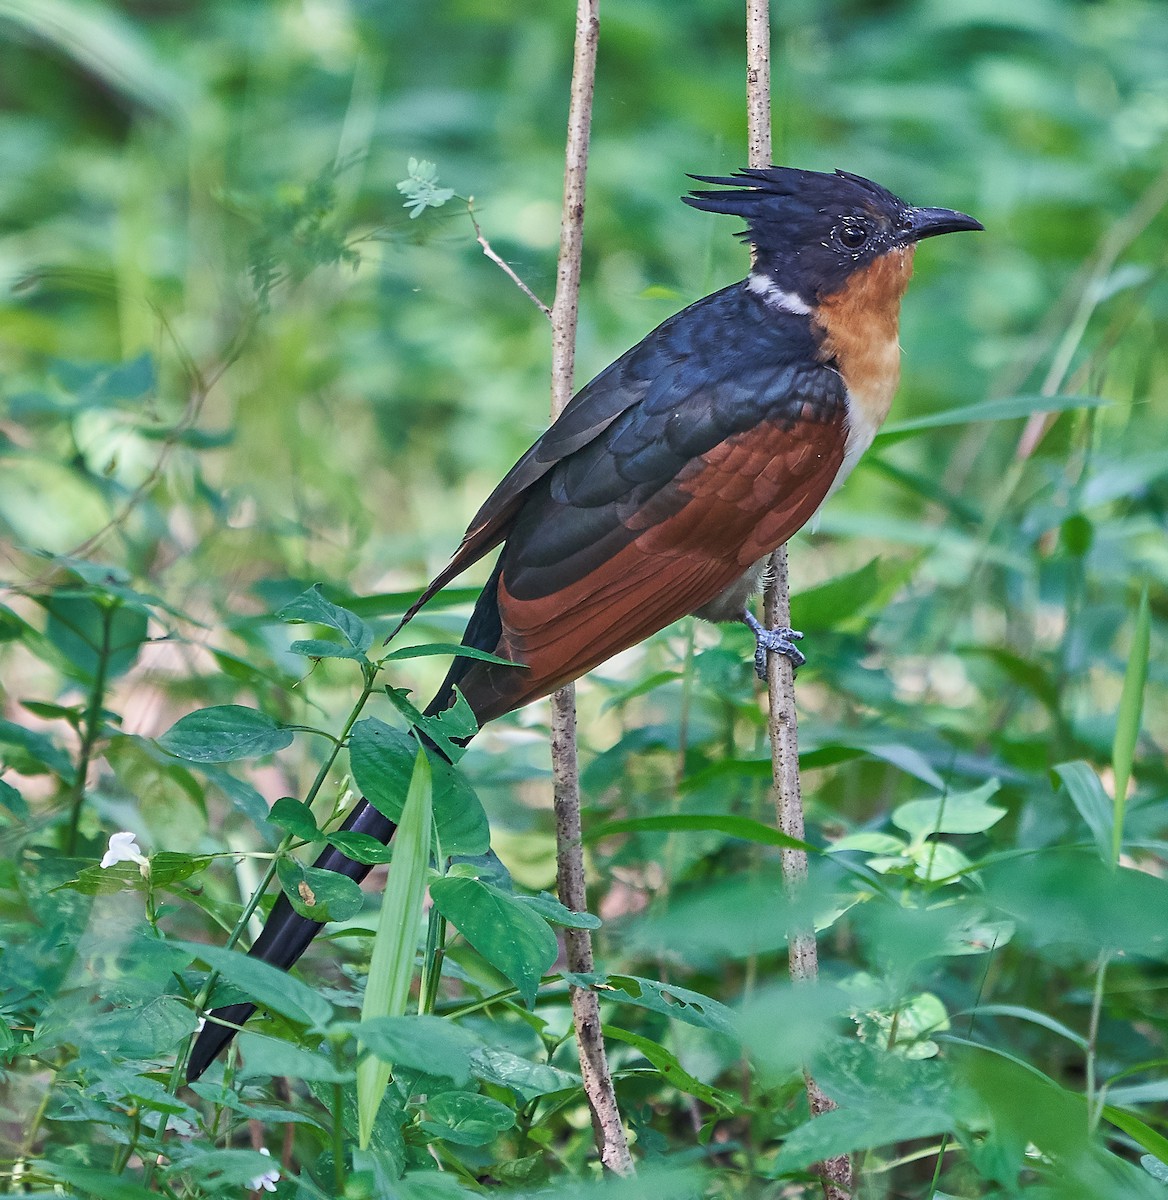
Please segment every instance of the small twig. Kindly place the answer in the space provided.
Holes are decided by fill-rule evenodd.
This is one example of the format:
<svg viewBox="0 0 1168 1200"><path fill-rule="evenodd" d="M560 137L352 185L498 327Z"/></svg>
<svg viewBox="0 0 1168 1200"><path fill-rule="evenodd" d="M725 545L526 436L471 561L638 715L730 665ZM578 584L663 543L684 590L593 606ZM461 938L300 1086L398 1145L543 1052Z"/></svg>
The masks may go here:
<svg viewBox="0 0 1168 1200"><path fill-rule="evenodd" d="M793 667L787 656L771 652L766 659L772 768L778 824L782 832L803 842L804 818L798 763L798 736ZM770 33L769 0L746 0L748 149L750 167L769 167L772 157L770 74ZM787 554L785 544L771 555L764 598L765 621L769 628L790 627L790 614ZM791 979L796 984L815 982L818 977L817 947L813 928L792 928L789 932L788 956ZM851 1159L840 1155L818 1164L825 1200L845 1200L852 1195L854 1183ZM785 849L780 852L784 887L789 896L803 889L808 870L806 854L801 851ZM804 1074L809 1109L813 1117L835 1107L818 1086L808 1070Z"/></svg>
<svg viewBox="0 0 1168 1200"><path fill-rule="evenodd" d="M474 213L474 197L472 196L466 200L467 212L475 232L476 240L481 247L485 256L500 268L547 318L552 319L552 310L544 304L507 262L500 257L483 234Z"/></svg>
<svg viewBox="0 0 1168 1200"><path fill-rule="evenodd" d="M599 25L599 0L578 0L565 162L564 192L555 300L551 311L552 329L551 413L554 420L572 397L586 178ZM552 696L552 758L557 850L557 882L561 902L574 911L585 911L587 906L581 838L579 777L576 746L575 690L570 684ZM617 1174L630 1175L634 1169L619 1111L603 1043L598 999L593 992L572 986L570 995L584 1087L592 1116L595 1142L603 1165ZM574 973L590 973L593 967L591 936L588 930L565 930L566 961Z"/></svg>

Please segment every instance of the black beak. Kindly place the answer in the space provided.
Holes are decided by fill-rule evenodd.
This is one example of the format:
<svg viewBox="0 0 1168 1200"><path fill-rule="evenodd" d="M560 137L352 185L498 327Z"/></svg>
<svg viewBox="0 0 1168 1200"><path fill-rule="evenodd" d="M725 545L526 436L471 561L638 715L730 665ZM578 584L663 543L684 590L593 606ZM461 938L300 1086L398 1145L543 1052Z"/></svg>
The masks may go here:
<svg viewBox="0 0 1168 1200"><path fill-rule="evenodd" d="M914 242L930 237L958 231L984 231L984 226L971 216L952 210L941 208L911 208L908 213L910 224L907 233L907 239Z"/></svg>

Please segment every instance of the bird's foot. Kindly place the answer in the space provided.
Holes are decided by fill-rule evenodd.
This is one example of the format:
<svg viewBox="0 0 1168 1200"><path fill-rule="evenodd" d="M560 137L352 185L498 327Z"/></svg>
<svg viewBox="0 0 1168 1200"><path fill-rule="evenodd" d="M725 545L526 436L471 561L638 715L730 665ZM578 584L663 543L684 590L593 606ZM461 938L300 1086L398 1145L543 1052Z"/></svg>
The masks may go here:
<svg viewBox="0 0 1168 1200"><path fill-rule="evenodd" d="M755 670L761 680L766 681L767 673L767 655L768 651L782 654L789 659L794 670L805 664L806 659L794 643L804 637L803 633L786 627L768 629L747 610L742 618L755 635L756 642L755 661Z"/></svg>

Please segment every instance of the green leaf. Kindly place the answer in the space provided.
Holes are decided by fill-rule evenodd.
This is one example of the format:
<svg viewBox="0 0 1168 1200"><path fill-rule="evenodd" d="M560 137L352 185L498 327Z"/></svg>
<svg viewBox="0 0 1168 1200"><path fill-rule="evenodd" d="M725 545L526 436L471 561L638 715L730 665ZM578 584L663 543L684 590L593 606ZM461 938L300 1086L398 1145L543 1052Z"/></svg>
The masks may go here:
<svg viewBox="0 0 1168 1200"><path fill-rule="evenodd" d="M295 859L284 857L279 860L277 871L282 890L296 912L309 919L320 922L344 921L356 915L364 908L364 896L358 884L346 876L332 871L305 866Z"/></svg>
<svg viewBox="0 0 1168 1200"><path fill-rule="evenodd" d="M391 863L394 856L393 844L385 845L370 835L348 831L339 831L325 835L325 840L353 861L368 865Z"/></svg>
<svg viewBox="0 0 1168 1200"><path fill-rule="evenodd" d="M476 1146L490 1144L499 1133L514 1127L516 1114L504 1104L476 1093L455 1091L439 1093L428 1100L425 1107L428 1118L422 1121L422 1128L435 1136L460 1145Z"/></svg>
<svg viewBox="0 0 1168 1200"><path fill-rule="evenodd" d="M1011 397L990 399L913 419L889 423L876 436L875 445L888 444L927 430L977 422L1019 419L1037 413L1048 413L1102 407L1108 403L1104 398L1066 395L1022 395Z"/></svg>
<svg viewBox="0 0 1168 1200"><path fill-rule="evenodd" d="M47 613L45 638L60 654L66 671L75 678L88 682L95 679L103 659L107 679L118 678L133 666L148 632L148 616L143 610L119 605L113 608L88 597L52 596L41 601Z"/></svg>
<svg viewBox="0 0 1168 1200"><path fill-rule="evenodd" d="M51 772L66 782L71 782L75 774L73 765L67 754L59 748L50 736L26 728L4 719L0 719L0 761L24 775L33 775Z"/></svg>
<svg viewBox="0 0 1168 1200"><path fill-rule="evenodd" d="M447 1019L426 1015L374 1017L363 1021L354 1029L363 1047L387 1063L451 1079L458 1085L465 1085L471 1077L471 1053L478 1045L477 1039Z"/></svg>
<svg viewBox="0 0 1168 1200"><path fill-rule="evenodd" d="M839 1108L825 1112L784 1135L782 1146L773 1163L773 1171L777 1175L858 1150L868 1150L917 1138L932 1137L955 1129L955 1120L947 1111L925 1106L905 1105L888 1102L878 1106Z"/></svg>
<svg viewBox="0 0 1168 1200"><path fill-rule="evenodd" d="M427 643L405 647L388 653L379 661L384 662L428 656L441 656L462 657L499 665L522 669L520 665L513 661L470 646L466 646L456 643Z"/></svg>
<svg viewBox="0 0 1168 1200"><path fill-rule="evenodd" d="M1102 1111L1103 1117L1130 1137L1153 1156L1163 1167L1168 1167L1168 1139L1150 1127L1138 1116L1112 1105L1105 1105ZM1168 1180L1166 1173L1161 1181Z"/></svg>
<svg viewBox="0 0 1168 1200"><path fill-rule="evenodd" d="M912 801L896 807L891 818L893 823L915 839L920 840L935 834L971 834L985 832L1006 815L1007 809L986 803L989 797L997 793L1002 785L995 778L970 791L935 798Z"/></svg>
<svg viewBox="0 0 1168 1200"><path fill-rule="evenodd" d="M59 886L88 895L108 895L127 890L145 890L150 886L165 887L189 878L207 868L213 860L208 856L195 856L169 852L161 852L150 856L150 879L144 878L137 863L125 862L106 868L91 866L80 871L77 877Z"/></svg>
<svg viewBox="0 0 1168 1200"><path fill-rule="evenodd" d="M315 819L309 806L291 797L280 797L272 806L267 819L290 835L308 842L314 841L321 836Z"/></svg>
<svg viewBox="0 0 1168 1200"><path fill-rule="evenodd" d="M333 604L323 596L321 584L316 584L287 604L276 614L279 619L289 623L312 623L326 626L335 630L341 635L342 645L339 649L335 643L321 643L332 648L338 657L360 657L369 648L373 640L372 630L362 619L349 610Z"/></svg>
<svg viewBox="0 0 1168 1200"><path fill-rule="evenodd" d="M431 883L430 892L434 904L482 956L514 984L529 1007L533 1005L541 978L558 957L558 943L547 922L514 896L477 879L449 877Z"/></svg>
<svg viewBox="0 0 1168 1200"><path fill-rule="evenodd" d="M158 745L175 756L194 762L221 763L271 754L292 744L293 734L267 715L257 710L235 705L224 705L198 710L183 717L156 740Z"/></svg>
<svg viewBox="0 0 1168 1200"><path fill-rule="evenodd" d="M238 1034L239 1049L243 1061L237 1071L239 1079L289 1077L332 1083L346 1083L352 1081L354 1074L351 1070L339 1069L333 1059L321 1053L284 1040L248 1032Z"/></svg>
<svg viewBox="0 0 1168 1200"><path fill-rule="evenodd" d="M548 893L543 892L536 896L517 894L516 899L532 908L548 922L564 927L582 929L594 929L601 928L601 919L587 912L574 912Z"/></svg>
<svg viewBox="0 0 1168 1200"><path fill-rule="evenodd" d="M1111 861L1113 842L1113 825L1115 814L1113 805L1095 771L1086 761L1076 761L1055 765L1053 773L1058 777L1077 810L1090 830L1098 848L1102 861Z"/></svg>
<svg viewBox="0 0 1168 1200"><path fill-rule="evenodd" d="M432 777L429 761L423 751L418 749L396 837L395 864L385 888L361 1014L363 1022L404 1015L411 985L430 860L432 833ZM357 1066L357 1089L360 1147L367 1150L390 1076L390 1063L368 1057Z"/></svg>
<svg viewBox="0 0 1168 1200"><path fill-rule="evenodd" d="M476 1050L471 1056L471 1067L476 1078L509 1089L525 1103L544 1095L582 1087L582 1080L580 1076L543 1063L534 1063L496 1045L489 1045Z"/></svg>
<svg viewBox="0 0 1168 1200"><path fill-rule="evenodd" d="M366 661L364 653L352 647L342 645L336 642L319 639L295 640L289 647L289 652L307 657L318 659L341 659L359 661Z"/></svg>
<svg viewBox="0 0 1168 1200"><path fill-rule="evenodd" d="M180 947L192 956L205 962L217 973L243 991L255 1002L296 1022L320 1030L328 1026L333 1017L333 1006L320 994L284 971L238 951L186 942L173 942L173 946Z"/></svg>
<svg viewBox="0 0 1168 1200"><path fill-rule="evenodd" d="M594 991L603 1000L632 1004L682 1021L687 1024L725 1034L735 1040L739 1039L732 1011L720 1002L693 990L641 977L626 975L580 974L563 971L563 977L568 983Z"/></svg>
<svg viewBox="0 0 1168 1200"><path fill-rule="evenodd" d="M584 832L584 841L588 842L619 833L676 831L719 832L744 840L778 847L800 849L809 853L820 854L820 848L786 835L761 822L725 814L674 814L617 820L603 823Z"/></svg>
<svg viewBox="0 0 1168 1200"><path fill-rule="evenodd" d="M353 729L349 747L350 770L359 788L374 807L395 822L399 819L411 777L418 746L416 739L371 717L358 723ZM428 756L432 773L434 830L444 857L483 854L490 844L488 821L477 796L461 774L436 753Z"/></svg>
<svg viewBox="0 0 1168 1200"><path fill-rule="evenodd" d="M1141 723L1150 647L1150 615L1148 587L1144 585L1133 632L1113 743L1112 760L1115 779L1115 811L1113 823L1111 861L1118 864L1122 846L1124 819L1128 787Z"/></svg>
<svg viewBox="0 0 1168 1200"><path fill-rule="evenodd" d="M29 811L28 806L20 791L4 780L0 780L0 805L9 810L12 814L21 819L25 819Z"/></svg>
<svg viewBox="0 0 1168 1200"><path fill-rule="evenodd" d="M742 1105L740 1098L731 1093L723 1091L703 1083L687 1072L675 1056L664 1047L650 1039L616 1026L605 1024L602 1030L605 1037L628 1044L638 1051L671 1086L716 1109L725 1116L738 1112Z"/></svg>
<svg viewBox="0 0 1168 1200"><path fill-rule="evenodd" d="M838 629L841 624L878 601L880 585L880 560L874 559L861 568L829 580L815 587L793 593L790 602L792 627L807 632Z"/></svg>
<svg viewBox="0 0 1168 1200"><path fill-rule="evenodd" d="M46 1160L38 1160L32 1164L34 1170L71 1187L81 1194L97 1197L101 1200L157 1200L157 1193L138 1184L131 1179L97 1169Z"/></svg>

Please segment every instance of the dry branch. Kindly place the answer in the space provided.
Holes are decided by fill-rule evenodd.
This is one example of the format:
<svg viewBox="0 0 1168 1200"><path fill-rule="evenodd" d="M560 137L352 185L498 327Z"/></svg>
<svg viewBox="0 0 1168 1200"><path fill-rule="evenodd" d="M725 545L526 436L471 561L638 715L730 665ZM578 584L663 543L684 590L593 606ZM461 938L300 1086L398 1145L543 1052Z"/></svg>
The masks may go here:
<svg viewBox="0 0 1168 1200"><path fill-rule="evenodd" d="M798 763L798 736L793 667L787 656L771 652L766 659L774 793L779 829L793 838L804 841L804 819ZM747 97L749 166L768 167L772 159L770 76L770 37L769 0L747 0ZM787 554L785 544L772 554L764 598L765 620L769 628L790 627ZM819 976L814 928L792 928L789 932L789 970L794 984L815 982ZM853 1175L850 1158L842 1156L818 1164L825 1200L845 1200L852 1195ZM807 878L807 857L802 851L783 849L781 857L784 886L789 895L798 892ZM822 1092L809 1072L805 1072L807 1097L812 1117L835 1106Z"/></svg>
<svg viewBox="0 0 1168 1200"><path fill-rule="evenodd" d="M578 0L574 55L565 160L564 191L556 292L552 310L552 418L557 417L572 396L586 177L599 24L599 0ZM581 831L574 686L569 685L552 696L552 759L557 849L557 882L561 902L574 911L587 910ZM584 1087L591 1113L598 1152L605 1167L623 1176L632 1173L634 1168L621 1120L603 1043L598 999L593 991L572 986L570 994ZM565 935L567 963L574 973L590 973L593 967L590 931L568 929Z"/></svg>

